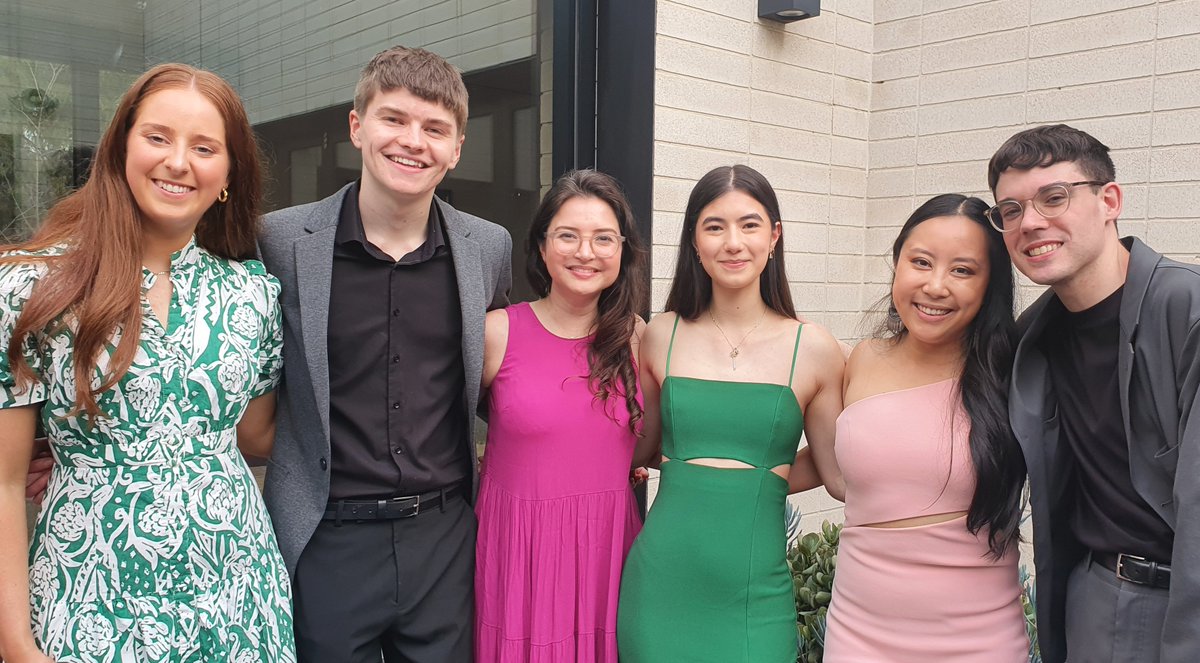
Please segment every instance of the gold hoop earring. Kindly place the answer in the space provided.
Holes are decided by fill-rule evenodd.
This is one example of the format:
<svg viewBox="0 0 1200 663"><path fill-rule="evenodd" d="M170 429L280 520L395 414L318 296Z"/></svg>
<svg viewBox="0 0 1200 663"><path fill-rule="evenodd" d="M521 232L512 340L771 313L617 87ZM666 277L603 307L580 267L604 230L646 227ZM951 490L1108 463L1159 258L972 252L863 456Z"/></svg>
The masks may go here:
<svg viewBox="0 0 1200 663"><path fill-rule="evenodd" d="M227 188L223 188L217 198L217 202L223 203L227 202L229 198L229 193Z"/></svg>

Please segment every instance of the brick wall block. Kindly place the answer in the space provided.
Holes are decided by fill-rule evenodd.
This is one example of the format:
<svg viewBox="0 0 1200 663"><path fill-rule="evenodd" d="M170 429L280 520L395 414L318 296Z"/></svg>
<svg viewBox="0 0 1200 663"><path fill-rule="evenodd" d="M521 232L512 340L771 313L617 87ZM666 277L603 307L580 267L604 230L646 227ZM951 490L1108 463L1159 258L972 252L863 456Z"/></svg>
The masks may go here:
<svg viewBox="0 0 1200 663"><path fill-rule="evenodd" d="M743 53L754 32L754 24L741 20L676 3L663 1L658 3L656 29L659 34L727 50L736 53Z"/></svg>
<svg viewBox="0 0 1200 663"><path fill-rule="evenodd" d="M1024 27L1029 0L997 0L939 12L924 6L925 13L922 19L922 33L926 43L955 40L982 34L989 34Z"/></svg>
<svg viewBox="0 0 1200 663"><path fill-rule="evenodd" d="M1011 94L1026 91L1027 66L1025 62L1012 62L970 69L958 70L926 75L920 78L920 103L926 104Z"/></svg>
<svg viewBox="0 0 1200 663"><path fill-rule="evenodd" d="M1134 80L1045 91L1030 92L1027 97L1027 121L1035 124L1138 113L1151 110L1152 91L1154 84L1151 79L1134 79Z"/></svg>
<svg viewBox="0 0 1200 663"><path fill-rule="evenodd" d="M831 139L829 135L784 127L754 123L749 126L749 152L753 154L771 156L820 163L829 163L831 154Z"/></svg>
<svg viewBox="0 0 1200 663"><path fill-rule="evenodd" d="M1045 2L1035 1L1030 3L1030 20L1032 24L1039 24L1056 22L1068 19L1093 16L1126 9L1137 6L1153 5L1156 0L1057 0L1053 2Z"/></svg>
<svg viewBox="0 0 1200 663"><path fill-rule="evenodd" d="M692 145L733 152L747 152L750 148L750 127L745 121L666 107L659 107L655 113L655 138L661 141Z"/></svg>
<svg viewBox="0 0 1200 663"><path fill-rule="evenodd" d="M1158 5L1158 30L1157 35L1160 39L1175 36L1200 32L1200 0L1181 0L1172 2L1163 2Z"/></svg>
<svg viewBox="0 0 1200 663"><path fill-rule="evenodd" d="M692 75L702 71L706 79L735 86L744 87L750 85L752 61L751 57L659 34L656 40L656 65L658 69L686 75Z"/></svg>
<svg viewBox="0 0 1200 663"><path fill-rule="evenodd" d="M829 104L833 99L835 77L829 73L816 71L795 65L755 58L750 65L750 84L752 88L783 94L792 97L800 98L823 104ZM692 71L705 71L704 67L698 68L694 65L683 65Z"/></svg>
<svg viewBox="0 0 1200 663"><path fill-rule="evenodd" d="M1146 6L1099 14L1095 14L1075 19L1033 26L1029 30L1029 56L1035 57L1096 49L1111 46L1153 40L1156 32L1156 7Z"/></svg>

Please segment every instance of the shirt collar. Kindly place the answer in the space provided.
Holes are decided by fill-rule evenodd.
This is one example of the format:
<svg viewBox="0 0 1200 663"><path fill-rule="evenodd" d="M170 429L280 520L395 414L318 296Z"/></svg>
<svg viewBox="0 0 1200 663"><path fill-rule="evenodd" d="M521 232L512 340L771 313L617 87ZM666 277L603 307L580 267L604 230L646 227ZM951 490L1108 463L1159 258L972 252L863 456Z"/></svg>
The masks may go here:
<svg viewBox="0 0 1200 663"><path fill-rule="evenodd" d="M335 234L335 241L337 245L357 244L373 255L380 253L365 237L358 201L361 182L355 181L344 197ZM442 217L436 201L431 201L427 227L426 239L423 245L413 252L432 255L434 251L446 246Z"/></svg>

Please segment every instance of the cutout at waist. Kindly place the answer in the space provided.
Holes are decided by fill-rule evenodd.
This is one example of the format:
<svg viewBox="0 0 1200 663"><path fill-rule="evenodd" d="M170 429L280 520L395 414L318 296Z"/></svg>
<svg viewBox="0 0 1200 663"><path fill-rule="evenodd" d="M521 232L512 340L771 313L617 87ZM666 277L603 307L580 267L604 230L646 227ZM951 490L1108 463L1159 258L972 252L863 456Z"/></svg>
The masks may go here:
<svg viewBox="0 0 1200 663"><path fill-rule="evenodd" d="M945 513L913 517L875 523L864 524L859 526L865 527L887 529L893 529L912 528L944 523L967 517L968 511L954 511Z"/></svg>
<svg viewBox="0 0 1200 663"><path fill-rule="evenodd" d="M743 470L748 469L766 469L775 474L786 481L791 467L791 464L781 464L771 468L765 468L741 461L733 459L714 457L699 457L701 458L677 459L677 461L690 464L723 469ZM664 454L661 459L661 463L675 462Z"/></svg>

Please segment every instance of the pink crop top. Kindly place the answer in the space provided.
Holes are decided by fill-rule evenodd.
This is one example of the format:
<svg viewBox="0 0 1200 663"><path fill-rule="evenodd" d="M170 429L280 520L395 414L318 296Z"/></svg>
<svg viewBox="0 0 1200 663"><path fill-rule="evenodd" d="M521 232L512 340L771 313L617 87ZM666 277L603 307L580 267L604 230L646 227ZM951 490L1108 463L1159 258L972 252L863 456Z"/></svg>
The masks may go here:
<svg viewBox="0 0 1200 663"><path fill-rule="evenodd" d="M948 379L926 385L873 395L848 405L836 421L836 456L846 483L845 525L856 526L968 510L975 490L975 476L968 444L970 422L957 394L957 379Z"/></svg>

